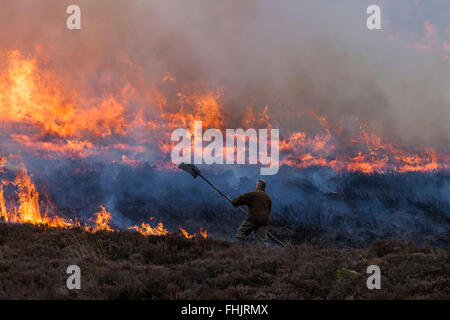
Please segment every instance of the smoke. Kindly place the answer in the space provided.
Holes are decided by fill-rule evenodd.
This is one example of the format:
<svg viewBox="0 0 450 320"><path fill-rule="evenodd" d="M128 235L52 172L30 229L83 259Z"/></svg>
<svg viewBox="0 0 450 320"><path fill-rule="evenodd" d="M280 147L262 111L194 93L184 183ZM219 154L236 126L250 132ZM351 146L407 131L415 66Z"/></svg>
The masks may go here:
<svg viewBox="0 0 450 320"><path fill-rule="evenodd" d="M74 1L46 1L32 2L19 0L0 4L0 47L8 49L18 49L26 53L36 52L36 44L45 54L47 64L54 66L71 88L79 89L85 96L94 96L108 88L115 90L128 81L141 90L147 89L167 71L184 84L203 84L210 88L224 87L222 105L231 122L242 115L241 110L249 105L260 111L267 105L269 113L283 132L301 129L315 131L318 122L311 121L309 111L327 118L331 126L351 133L364 123L388 140L400 143L412 148L433 147L448 152L450 130L447 121L450 115L448 87L450 83L449 60L442 56L441 44L449 39L445 12L450 13L447 1L422 2L406 1L400 5L382 1L383 30L367 31L365 8L374 1L244 1L124 1L75 1L82 11L82 29L78 31L67 30L65 8ZM131 66L140 70L139 76L129 70ZM419 44L434 50L418 50Z"/></svg>

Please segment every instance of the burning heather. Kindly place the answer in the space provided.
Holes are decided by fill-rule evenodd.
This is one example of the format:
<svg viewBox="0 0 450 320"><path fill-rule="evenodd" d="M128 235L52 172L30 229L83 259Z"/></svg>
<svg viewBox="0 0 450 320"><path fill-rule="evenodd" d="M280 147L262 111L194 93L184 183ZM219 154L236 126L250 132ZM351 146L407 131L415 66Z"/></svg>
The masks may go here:
<svg viewBox="0 0 450 320"><path fill-rule="evenodd" d="M1 31L0 60L0 218L5 222L34 224L62 228L81 228L89 232L131 230L147 236L164 235L174 231L187 238L210 237L230 239L242 217L209 189L180 174L170 159L175 142L171 141L172 132L181 127L194 136L194 122L201 122L203 131L214 127L224 133L228 128L279 129L279 172L267 179L267 190L273 200L271 229L287 241L331 240L358 246L379 238L394 237L448 245L450 193L449 107L448 84L448 27L423 19L413 34L387 13L384 19L390 23L382 32L368 34L354 19L336 19L340 13L355 15L365 10L329 4L337 12L325 19L313 19L314 14L334 12L322 4L275 4L265 1L192 4L149 2L138 7L122 0L114 4L101 0L83 5L85 25L78 31L60 30L61 17L50 15L44 23L32 16L19 25L12 20L24 1L0 5L1 24L17 27L13 35ZM260 167L249 160L245 165L198 165L230 198L253 189ZM33 10L45 13L50 6L56 11L66 12L64 5L41 0ZM222 152L236 158L250 151L247 143L243 148L232 147ZM409 10L423 12L421 1L411 1ZM382 4L387 12L396 12L390 4ZM311 12L300 20L298 12ZM329 30L342 30L340 37ZM179 14L193 11L189 17Z"/></svg>
<svg viewBox="0 0 450 320"><path fill-rule="evenodd" d="M152 228L149 223L142 222L141 226L133 226L129 228L134 230L144 235L167 235L168 231L164 228L163 223L159 222L156 227ZM154 218L153 216L150 220L151 220L155 219Z"/></svg>
<svg viewBox="0 0 450 320"><path fill-rule="evenodd" d="M38 54L26 56L18 50L1 52L4 62L0 84L0 118L5 138L2 142L3 149L15 152L4 155L5 159L13 158L19 152L54 160L76 157L81 158L97 157L133 166L139 165L144 161L151 161L150 154L162 169L171 169L170 153L172 146L170 139L171 131L182 126L188 128L193 133L194 120L202 121L204 127L225 129L230 122L221 102L224 97L224 90L204 88L185 89L186 85L177 85L175 78L165 74L162 79L143 92L131 83L126 82L112 92L103 92L95 96L86 96L67 85L55 70L43 68L40 64L43 58ZM343 127L332 127L325 118L307 110L306 116L317 125L317 133L311 134L303 130L288 130L281 138L280 145L281 157L280 164L300 168L315 166L329 167L337 171L344 171L370 173L391 171L400 172L428 172L450 168L449 155L430 148L413 151L383 139L362 123L354 134L343 134ZM268 116L269 106L259 113L255 113L249 105L239 117L238 127L246 128L250 126L271 128L280 121ZM173 83L173 96L166 96L157 86L168 86L167 81ZM139 78L139 67L136 72Z"/></svg>
<svg viewBox="0 0 450 320"><path fill-rule="evenodd" d="M94 233L100 231L107 231L112 232L116 231L111 226L112 218L111 214L104 206L100 205L100 211L94 213L91 219L91 225L83 224L78 221L72 221L72 219L66 219L56 216L49 216L48 212L41 212L39 205L39 195L26 169L22 169L17 175L15 181L2 180L0 187L0 221L8 222L23 223L61 228L73 228L75 227L82 228L86 231ZM145 236L160 236L169 234L168 230L164 228L163 223L160 221L154 229L148 223L142 222L141 226L135 225L128 228L134 230ZM17 203L10 201L7 209L5 202L3 186L11 185L16 188L16 195ZM190 234L184 229L179 227L182 236L188 239L196 238L196 234ZM207 237L206 230L201 229L200 233L203 238Z"/></svg>
<svg viewBox="0 0 450 320"><path fill-rule="evenodd" d="M15 180L10 182L6 180L2 180L2 184L0 187L0 199L1 213L0 218L7 222L28 223L42 225L48 225L54 227L67 227L73 225L67 222L63 219L58 217L49 217L47 212L41 212L39 205L39 194L36 190L35 186L31 181L31 179L25 168L24 170L19 172ZM16 193L18 200L17 205L8 210L5 204L4 193L3 186L7 186L9 184L17 188Z"/></svg>
<svg viewBox="0 0 450 320"><path fill-rule="evenodd" d="M101 211L99 212L94 213L95 219L94 218L95 227L91 230L94 232L102 230L108 231L112 231L114 230L110 227L111 215L103 206L100 206Z"/></svg>

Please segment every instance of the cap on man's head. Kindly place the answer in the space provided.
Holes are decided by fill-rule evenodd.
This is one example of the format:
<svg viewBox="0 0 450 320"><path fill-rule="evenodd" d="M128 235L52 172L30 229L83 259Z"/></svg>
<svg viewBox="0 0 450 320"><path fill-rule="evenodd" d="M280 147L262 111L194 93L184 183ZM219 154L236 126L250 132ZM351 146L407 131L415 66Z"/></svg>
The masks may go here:
<svg viewBox="0 0 450 320"><path fill-rule="evenodd" d="M260 189L265 190L266 186L266 181L262 179L259 179L257 182L258 185Z"/></svg>

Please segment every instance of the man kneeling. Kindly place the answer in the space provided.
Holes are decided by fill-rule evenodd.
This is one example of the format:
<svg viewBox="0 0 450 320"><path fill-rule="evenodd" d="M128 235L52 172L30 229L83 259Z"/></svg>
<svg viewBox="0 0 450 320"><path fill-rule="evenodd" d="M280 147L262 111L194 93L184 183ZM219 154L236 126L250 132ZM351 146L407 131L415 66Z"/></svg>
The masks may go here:
<svg viewBox="0 0 450 320"><path fill-rule="evenodd" d="M261 179L256 182L256 190L243 194L232 200L232 203L235 207L243 205L247 205L249 209L249 214L239 227L236 234L236 238L242 241L246 239L252 231L254 232L257 244L265 246L267 245L267 236L270 212L271 212L271 199L265 191L266 182Z"/></svg>

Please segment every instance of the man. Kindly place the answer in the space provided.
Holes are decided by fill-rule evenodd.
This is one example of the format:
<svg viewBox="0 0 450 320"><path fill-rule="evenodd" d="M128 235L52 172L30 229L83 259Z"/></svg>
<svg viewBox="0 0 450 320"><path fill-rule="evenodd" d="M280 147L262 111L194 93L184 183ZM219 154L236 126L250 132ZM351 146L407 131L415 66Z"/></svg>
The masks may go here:
<svg viewBox="0 0 450 320"><path fill-rule="evenodd" d="M232 200L232 203L235 207L243 205L247 205L249 209L249 214L239 227L236 234L236 238L242 241L245 240L252 231L254 232L257 244L265 246L267 245L267 236L269 220L269 216L271 211L271 199L265 191L266 182L261 179L256 182L256 190L243 194Z"/></svg>

